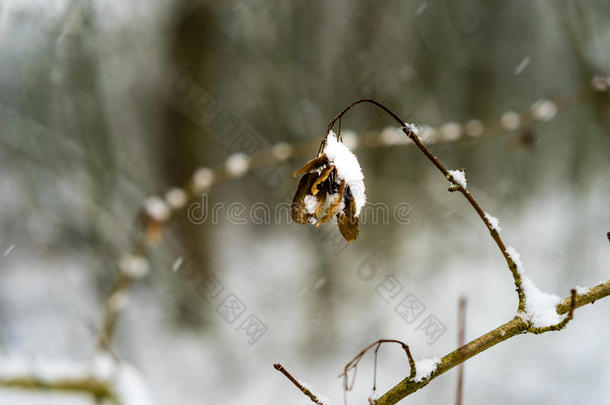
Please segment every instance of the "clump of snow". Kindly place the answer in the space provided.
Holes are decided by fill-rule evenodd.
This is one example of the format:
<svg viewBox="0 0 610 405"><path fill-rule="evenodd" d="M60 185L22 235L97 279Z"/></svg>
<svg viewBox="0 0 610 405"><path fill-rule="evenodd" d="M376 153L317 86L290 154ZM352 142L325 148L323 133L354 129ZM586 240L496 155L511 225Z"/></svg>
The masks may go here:
<svg viewBox="0 0 610 405"><path fill-rule="evenodd" d="M408 130L416 135L420 134L419 133L419 129L416 124L410 123L405 123L407 122L403 123L404 127L406 127Z"/></svg>
<svg viewBox="0 0 610 405"><path fill-rule="evenodd" d="M133 278L140 278L144 276L148 273L149 268L149 264L147 259L141 256L137 255L126 255L119 260L119 268L125 273L129 276Z"/></svg>
<svg viewBox="0 0 610 405"><path fill-rule="evenodd" d="M317 200L316 196L310 195L312 194L307 194L304 199L305 209L308 214L314 214L318 203Z"/></svg>
<svg viewBox="0 0 610 405"><path fill-rule="evenodd" d="M462 170L449 170L448 172L453 179L463 188L466 189L467 187L467 182L465 174L466 173Z"/></svg>
<svg viewBox="0 0 610 405"><path fill-rule="evenodd" d="M196 170L193 176L193 186L195 193L199 193L206 190L213 184L215 176L213 171L208 168L203 167Z"/></svg>
<svg viewBox="0 0 610 405"><path fill-rule="evenodd" d="M455 122L448 122L441 126L440 131L440 137L444 140L451 141L459 139L462 131L462 128L460 124Z"/></svg>
<svg viewBox="0 0 610 405"><path fill-rule="evenodd" d="M146 215L155 221L162 222L166 221L169 218L170 212L169 208L166 202L162 199L156 196L152 196L145 200L143 208Z"/></svg>
<svg viewBox="0 0 610 405"><path fill-rule="evenodd" d="M118 397L119 403L127 405L152 405L153 403L152 398L142 377L138 371L132 366L128 364L122 364L120 367L113 383L114 389Z"/></svg>
<svg viewBox="0 0 610 405"><path fill-rule="evenodd" d="M556 306L561 302L561 298L556 295L543 292L537 287L529 276L522 276L522 282L523 288L526 298L526 312L529 316L529 319L534 327L544 327L553 325L562 321L563 317L557 313Z"/></svg>
<svg viewBox="0 0 610 405"><path fill-rule="evenodd" d="M506 332L505 330L501 330L500 333L501 336L505 336Z"/></svg>
<svg viewBox="0 0 610 405"><path fill-rule="evenodd" d="M492 228L493 229L498 232L500 232L502 229L499 224L499 222L498 218L493 216L486 212L484 214L486 219L488 220Z"/></svg>
<svg viewBox="0 0 610 405"><path fill-rule="evenodd" d="M116 364L114 360L110 354L105 352L98 352L94 356L90 372L92 376L99 380L103 381L107 381L111 376L114 372L116 368Z"/></svg>
<svg viewBox="0 0 610 405"><path fill-rule="evenodd" d="M588 287L584 287L577 285L575 288L577 294L580 295L584 295L588 293L590 289Z"/></svg>
<svg viewBox="0 0 610 405"><path fill-rule="evenodd" d="M429 379L433 372L435 372L438 366L441 362L440 358L435 357L433 358L428 358L415 361L416 370L416 374L414 378L414 382L420 382Z"/></svg>
<svg viewBox="0 0 610 405"><path fill-rule="evenodd" d="M470 119L465 125L465 130L466 134L470 136L475 137L482 135L484 131L484 127L483 123L479 120L475 119Z"/></svg>
<svg viewBox="0 0 610 405"><path fill-rule="evenodd" d="M525 313L518 314L523 320L531 322L532 326L537 327L547 327L558 323L563 320L563 316L559 315L556 310L556 306L561 302L561 298L557 295L545 293L539 289L530 277L525 274L523 266L521 262L519 253L513 248L509 246L506 251L517 267L517 269L521 276L523 291L525 295Z"/></svg>
<svg viewBox="0 0 610 405"><path fill-rule="evenodd" d="M249 162L247 156L241 153L236 153L231 155L227 158L225 166L229 174L235 177L240 177L244 175L247 171L249 167Z"/></svg>
<svg viewBox="0 0 610 405"><path fill-rule="evenodd" d="M288 159L291 155L293 151L293 147L289 144L285 142L280 142L273 146L272 151L273 155L280 161Z"/></svg>
<svg viewBox="0 0 610 405"><path fill-rule="evenodd" d="M536 102L532 107L532 113L535 119L542 121L547 121L553 119L557 112L557 107L555 103L549 100L542 99Z"/></svg>
<svg viewBox="0 0 610 405"><path fill-rule="evenodd" d="M323 152L329 160L329 162L335 166L337 173L338 181L344 180L349 187L355 201L356 211L355 215L358 216L362 208L366 202L366 197L364 183L363 181L364 177L357 158L344 144L338 141L334 132L331 130L326 139L326 143Z"/></svg>
<svg viewBox="0 0 610 405"><path fill-rule="evenodd" d="M503 114L501 118L501 123L506 129L513 130L518 128L520 124L520 118L519 114L513 111L508 111Z"/></svg>
<svg viewBox="0 0 610 405"><path fill-rule="evenodd" d="M508 246L506 250L506 252L510 257L513 261L517 267L518 270L522 275L523 267L522 263L520 259L520 255L512 246Z"/></svg>
<svg viewBox="0 0 610 405"><path fill-rule="evenodd" d="M174 210L182 208L186 204L187 200L187 195L185 191L180 188L172 188L166 192L165 196L165 200L170 207Z"/></svg>

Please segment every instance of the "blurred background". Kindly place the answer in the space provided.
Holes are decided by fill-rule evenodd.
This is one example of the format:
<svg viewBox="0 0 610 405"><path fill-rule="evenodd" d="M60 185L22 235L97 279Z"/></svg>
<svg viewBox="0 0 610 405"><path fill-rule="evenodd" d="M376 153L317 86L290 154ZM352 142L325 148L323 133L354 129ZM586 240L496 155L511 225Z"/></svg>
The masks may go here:
<svg viewBox="0 0 610 405"><path fill-rule="evenodd" d="M343 243L334 224L318 228L293 224L283 215L260 219L253 207L276 208L291 202L297 182L290 173L315 155L329 121L348 103L360 97L375 97L405 119L425 129L422 137L449 168L466 168L469 188L487 212L499 218L504 240L520 252L525 268L541 288L564 297L574 285L591 286L610 278L610 255L606 232L610 230L610 100L608 96L610 41L610 2L551 1L329 1L38 1L2 0L0 4L0 354L0 381L10 379L16 363L33 373L75 371L65 364L88 364L94 356L106 298L121 270L116 262L129 252L142 226L141 204L162 217L163 238L148 250L149 272L131 287L112 342L113 357L133 366L130 381L152 398L151 403L304 404L311 403L271 366L277 361L335 404L344 401L338 373L353 356L375 339L392 338L408 342L416 359L444 355L457 347L457 308L460 295L467 298L466 337L469 341L514 317L516 300L509 271L480 220L460 195L447 193L448 183L413 146L396 136L389 118L365 103L346 114L342 124L363 167L369 205L386 211L388 221L365 218L356 243ZM465 364L464 403L538 404L604 403L610 395L609 299L577 310L574 321L563 332L515 337L471 359ZM93 404L104 400L80 393L0 387L1 404ZM383 393L410 373L399 347L382 347L378 367L378 391ZM455 402L456 373L453 369L404 401L415 404ZM366 403L372 387L373 356L363 359L349 403ZM184 196L176 186L184 188L192 199L166 221L163 197L176 206ZM146 394L129 393L129 403L146 403ZM271 149L273 156L262 164L246 166ZM210 188L210 170L215 168L216 183Z"/></svg>

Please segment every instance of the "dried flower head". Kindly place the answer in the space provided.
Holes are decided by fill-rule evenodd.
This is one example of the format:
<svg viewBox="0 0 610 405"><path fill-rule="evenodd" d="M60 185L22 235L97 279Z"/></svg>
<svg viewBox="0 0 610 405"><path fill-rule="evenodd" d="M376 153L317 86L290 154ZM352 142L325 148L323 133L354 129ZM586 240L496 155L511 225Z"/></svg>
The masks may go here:
<svg viewBox="0 0 610 405"><path fill-rule="evenodd" d="M301 224L314 224L318 227L329 221L332 217L336 216L340 232L347 241L352 242L358 237L359 214L366 201L365 191L362 172L356 156L340 141L333 131L329 131L321 146L318 156L308 162L295 172L294 176L302 174L292 205L292 220Z"/></svg>

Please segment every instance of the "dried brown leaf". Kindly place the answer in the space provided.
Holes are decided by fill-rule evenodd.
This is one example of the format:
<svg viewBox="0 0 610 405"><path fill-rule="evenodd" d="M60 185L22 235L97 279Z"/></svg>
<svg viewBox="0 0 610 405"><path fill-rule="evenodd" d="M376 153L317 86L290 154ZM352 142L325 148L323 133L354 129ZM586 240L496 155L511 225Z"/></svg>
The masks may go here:
<svg viewBox="0 0 610 405"><path fill-rule="evenodd" d="M337 213L337 220L339 229L344 238L349 242L355 241L359 233L358 224L359 226L359 218L355 216L356 210L356 204L350 189L348 187L345 194L345 207L342 213Z"/></svg>
<svg viewBox="0 0 610 405"><path fill-rule="evenodd" d="M318 168L328 164L328 159L324 153L322 155L311 160L304 164L303 166L293 173L294 178L295 177L301 174L310 172L310 171Z"/></svg>
<svg viewBox="0 0 610 405"><path fill-rule="evenodd" d="M318 227L329 221L332 217L334 215L338 212L339 207L344 197L345 190L346 186L345 179L341 183L337 196L331 200L329 204L323 217L316 223L316 227Z"/></svg>
<svg viewBox="0 0 610 405"><path fill-rule="evenodd" d="M297 223L302 224L307 224L309 220L310 215L307 213L304 200L317 176L315 173L305 173L301 178L298 186L291 206L291 210L292 220Z"/></svg>
<svg viewBox="0 0 610 405"><path fill-rule="evenodd" d="M324 169L320 175L313 184L311 190L311 191L313 195L317 195L319 190L318 189L319 184L323 183L326 179L327 180L332 171L336 169L334 165L330 165L325 169Z"/></svg>

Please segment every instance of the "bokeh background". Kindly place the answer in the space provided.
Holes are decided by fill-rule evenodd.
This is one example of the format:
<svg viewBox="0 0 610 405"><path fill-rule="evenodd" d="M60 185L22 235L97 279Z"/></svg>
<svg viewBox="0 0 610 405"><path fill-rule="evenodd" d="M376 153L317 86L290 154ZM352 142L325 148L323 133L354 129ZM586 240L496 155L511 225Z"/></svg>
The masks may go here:
<svg viewBox="0 0 610 405"><path fill-rule="evenodd" d="M577 2L563 1L304 1L36 1L2 0L0 12L0 358L25 360L33 369L49 361L89 362L94 353L104 300L118 272L117 261L129 248L141 226L138 216L143 200L188 182L196 168L222 166L230 156L253 154L252 143L230 141L238 129L261 150L278 143L306 144L303 154L215 185L194 201L225 205L219 220L191 221L184 210L172 217L159 244L150 251L150 273L134 285L116 331L113 354L134 366L155 404L308 404L308 400L271 366L277 361L334 403L343 402L339 371L359 350L379 337L407 341L416 358L442 356L457 347L457 299L467 298L466 336L469 341L513 317L516 300L509 271L483 225L461 196L447 193L447 182L413 146L380 135L384 147L357 148L370 203L407 206L406 220L362 224L357 242L342 245L332 224L319 229L277 221L233 220L226 215L229 204L276 206L290 201L297 183L290 173L315 154L329 120L353 99L366 96L381 100L406 120L440 129L427 138L446 166L466 169L469 188L488 212L500 218L504 240L518 250L529 273L543 289L565 297L574 285L592 286L610 277L610 255L606 232L610 230L610 114L606 80L610 71L610 4L606 1ZM574 322L561 332L514 338L466 362L464 403L535 404L605 403L610 396L610 302L601 301L577 311ZM94 404L90 395L0 388L1 404ZM341 124L358 139L381 133L395 123L368 105L351 110ZM408 364L398 347L384 347L379 354L378 385L381 393L408 375ZM454 402L457 373L451 370L405 401L414 404ZM511 127L506 111L528 112L538 100L569 98L545 119ZM361 364L350 403L366 403L372 384L372 360L368 356ZM229 324L217 311L217 304L231 292L248 308L241 319ZM408 324L394 309L409 292L426 307L418 320ZM202 298L192 273L219 281L225 288L216 301ZM266 325L266 333L253 343L237 326L251 313ZM432 315L445 330L432 340L418 325ZM486 124L482 136L470 136L460 124L475 118ZM388 278L402 287L393 299L383 295Z"/></svg>

